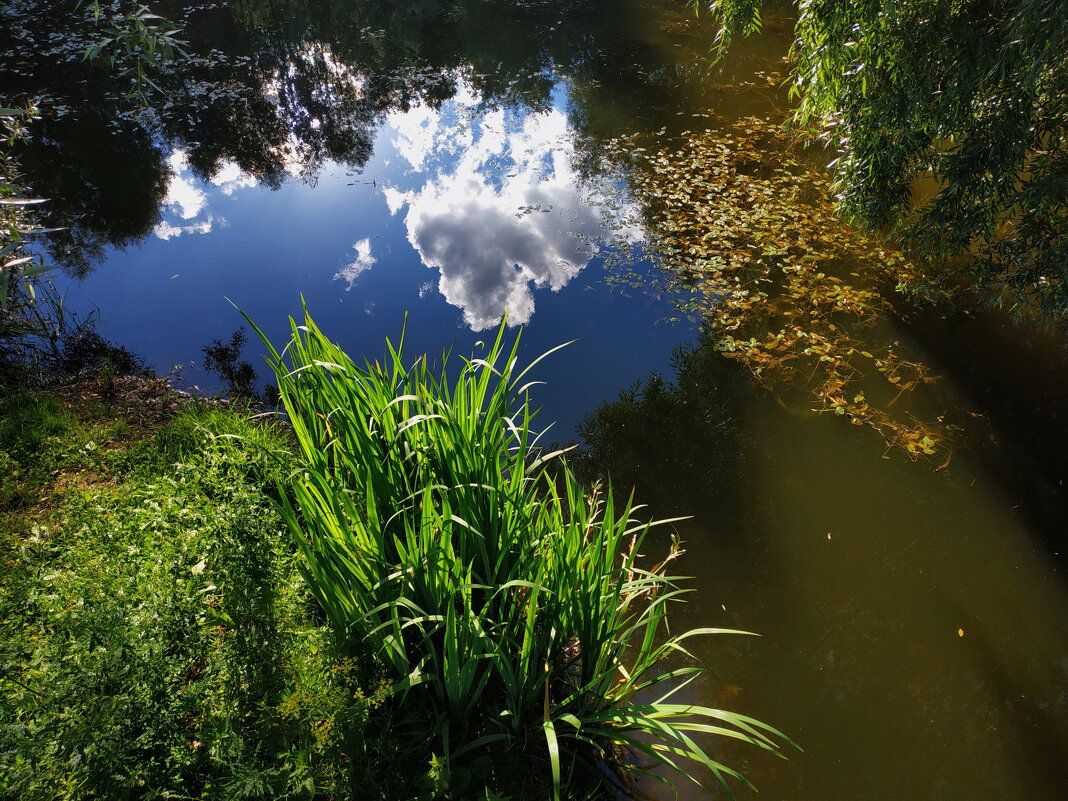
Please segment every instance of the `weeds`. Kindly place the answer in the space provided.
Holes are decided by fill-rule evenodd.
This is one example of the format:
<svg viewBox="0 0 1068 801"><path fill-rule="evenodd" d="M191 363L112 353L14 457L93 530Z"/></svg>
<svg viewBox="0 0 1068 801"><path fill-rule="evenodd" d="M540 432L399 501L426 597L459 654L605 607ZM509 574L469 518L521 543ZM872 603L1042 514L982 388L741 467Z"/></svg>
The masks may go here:
<svg viewBox="0 0 1068 801"><path fill-rule="evenodd" d="M650 567L638 559L649 524L635 520L631 503L617 499L609 487L588 495L565 465L549 474L544 465L556 456L539 451L525 379L530 370L517 367L518 340L506 348L503 325L484 355L461 360L452 381L447 355L435 371L423 356L406 365L402 347L387 343L386 359L358 365L324 336L306 312L302 325L292 322L292 339L281 354L264 339L299 450L300 467L279 506L301 552L300 571L325 612L342 651L369 648L387 668L398 725L395 735L410 751L433 752L426 796L471 797L479 787L526 788L524 797L579 797L603 794L612 784L611 764L625 775L647 772L616 757L620 745L685 773L690 759L707 767L725 787L728 778L745 779L709 755L703 736L734 737L778 755L782 734L743 715L672 701L678 690L700 672L695 666L664 671L660 660L684 649L687 637L718 632L707 628L672 636L666 628L666 610L683 592L666 570L672 555Z"/></svg>

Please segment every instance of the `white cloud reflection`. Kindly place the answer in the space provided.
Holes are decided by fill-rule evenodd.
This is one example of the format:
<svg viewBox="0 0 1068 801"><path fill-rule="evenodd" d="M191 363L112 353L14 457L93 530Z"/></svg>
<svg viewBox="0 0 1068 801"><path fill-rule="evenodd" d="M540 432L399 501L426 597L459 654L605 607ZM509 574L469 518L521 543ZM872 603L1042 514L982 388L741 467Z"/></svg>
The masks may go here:
<svg viewBox="0 0 1068 801"><path fill-rule="evenodd" d="M386 184L381 190L391 215L407 209L404 219L408 239L426 266L439 270L438 289L449 303L461 309L465 323L476 332L496 325L507 311L510 325L529 322L535 308L534 288L561 289L578 274L596 253L595 241L604 233L598 202L589 186L583 187L572 165L574 150L564 113L554 110L540 114L509 115L498 109L471 121L476 99L469 90L462 90L441 114L422 107L389 118L393 145L414 171L426 174L426 180L407 192ZM642 238L638 229L623 227L614 233L632 242Z"/></svg>
<svg viewBox="0 0 1068 801"><path fill-rule="evenodd" d="M155 226L153 232L158 239L167 240L186 234L206 234L218 227L226 227L227 221L208 212L208 198L203 188L204 184L195 177L189 165L187 153L182 150L174 150L167 160L171 173L166 194L163 201L163 212L172 216L171 220L163 219ZM224 162L210 181L211 185L228 196L241 189L257 186L256 178L244 174L234 162Z"/></svg>
<svg viewBox="0 0 1068 801"><path fill-rule="evenodd" d="M164 204L168 206L183 219L191 219L197 216L206 205L207 200L204 192L196 186L195 180L189 168L187 156L185 152L176 149L167 160L171 173L167 194L164 199Z"/></svg>
<svg viewBox="0 0 1068 801"><path fill-rule="evenodd" d="M154 232L157 237L163 240L167 240L185 234L205 234L211 232L216 222L215 218L209 215L205 220L187 225L175 225L166 221L162 221L155 226Z"/></svg>
<svg viewBox="0 0 1068 801"><path fill-rule="evenodd" d="M334 276L335 280L342 279L347 282L346 291L350 291L359 275L368 270L378 261L371 253L371 244L369 238L365 238L353 244L354 259L341 268Z"/></svg>
<svg viewBox="0 0 1068 801"><path fill-rule="evenodd" d="M235 162L225 161L211 179L211 183L222 191L225 195L229 196L239 189L255 187L258 183L255 178L243 172Z"/></svg>

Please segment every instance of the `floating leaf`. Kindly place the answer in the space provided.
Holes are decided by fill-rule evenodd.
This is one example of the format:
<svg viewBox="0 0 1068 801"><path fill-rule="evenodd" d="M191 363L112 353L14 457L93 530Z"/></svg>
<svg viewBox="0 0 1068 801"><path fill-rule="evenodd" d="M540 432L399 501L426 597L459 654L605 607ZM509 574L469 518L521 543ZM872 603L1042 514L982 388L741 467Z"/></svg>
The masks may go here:
<svg viewBox="0 0 1068 801"><path fill-rule="evenodd" d="M610 160L625 166L632 194L642 203L650 247L665 277L658 286L721 333L716 349L747 367L766 386L785 377L808 381L819 403L817 411L831 412L881 433L888 446L900 448L912 458L936 452L940 427L891 413L893 399L876 409L863 391L846 390L865 379L871 367L859 358L874 360L878 374L902 393L932 380L923 364L898 359L891 345L858 338L854 330L869 336L875 322L892 308L874 287L877 280L907 287L920 278L918 269L901 255L850 227L835 215L829 176L798 156L798 142L779 121L750 117L732 123L707 114L719 127L684 133L667 144L657 134L619 139L609 149ZM885 347L885 359L872 355Z"/></svg>

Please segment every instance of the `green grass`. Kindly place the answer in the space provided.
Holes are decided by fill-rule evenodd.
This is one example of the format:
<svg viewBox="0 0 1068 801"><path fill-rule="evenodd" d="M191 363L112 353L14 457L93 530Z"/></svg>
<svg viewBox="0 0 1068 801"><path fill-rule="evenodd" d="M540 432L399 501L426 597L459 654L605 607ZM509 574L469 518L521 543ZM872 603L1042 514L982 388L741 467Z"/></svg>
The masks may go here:
<svg viewBox="0 0 1068 801"><path fill-rule="evenodd" d="M58 401L54 398L29 392L16 392L0 398L0 448L12 455L25 460L40 451L48 437L66 431L71 422L71 416L60 408Z"/></svg>
<svg viewBox="0 0 1068 801"><path fill-rule="evenodd" d="M0 395L0 509L17 509L31 505L43 489L53 482L62 469L88 469L100 461L99 443L120 434L124 426L123 421L102 419L96 415L97 409L87 407L82 419L78 419L61 405L56 397L23 390Z"/></svg>
<svg viewBox="0 0 1068 801"><path fill-rule="evenodd" d="M663 658L684 651L686 638L720 631L706 628L674 636L667 631L667 609L683 592L665 571L670 558L653 567L638 559L649 526L607 487L588 494L565 465L548 473L544 465L561 454L545 454L538 448L525 381L529 370L517 366L518 340L506 347L503 326L483 354L432 370L425 356L406 363L400 346L388 344L384 361L357 364L324 336L307 313L282 354L269 344L270 362L299 447L300 468L281 496L280 508L301 552L300 570L333 627L340 648L356 653L368 647L389 670L399 741L415 754L432 753L437 787L468 798L479 787L509 788L522 797L591 797L609 791L606 767L641 772L616 758L619 744L689 774L692 761L704 766L726 787L728 778L745 779L710 756L707 735L731 737L778 755L783 736L764 723L733 713L674 701L677 691L699 673L698 667L661 668Z"/></svg>
<svg viewBox="0 0 1068 801"><path fill-rule="evenodd" d="M13 464L27 476L33 461L49 463L49 474L20 482L20 503L0 505L0 799L351 797L353 784L373 788L364 776L374 762L363 734L378 682L371 663L340 662L294 565L295 553L270 494L293 465L288 443L277 431L235 413L191 405L148 441L84 448L94 435L122 427L102 420L79 421L48 396L22 395L4 400L0 439Z"/></svg>

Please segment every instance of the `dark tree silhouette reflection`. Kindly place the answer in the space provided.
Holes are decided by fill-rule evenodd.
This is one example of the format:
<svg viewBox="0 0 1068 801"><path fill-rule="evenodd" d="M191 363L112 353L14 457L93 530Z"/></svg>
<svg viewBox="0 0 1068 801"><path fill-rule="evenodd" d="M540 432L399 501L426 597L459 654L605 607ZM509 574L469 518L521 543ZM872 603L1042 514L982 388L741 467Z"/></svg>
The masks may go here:
<svg viewBox="0 0 1068 801"><path fill-rule="evenodd" d="M654 517L692 514L705 521L730 519L743 512L733 507L740 494L730 489L736 486L752 447L740 422L751 410L742 406L752 402L751 378L715 350L713 337L705 335L695 345L677 349L673 361L674 376L669 379L655 373L621 392L615 401L605 403L586 416L577 429L585 443L571 459L580 477L587 483L610 475L613 486L622 492L633 489L637 500L651 506Z"/></svg>
<svg viewBox="0 0 1068 801"><path fill-rule="evenodd" d="M232 164L265 186L276 187L295 175L310 181L329 161L360 171L372 154L376 130L386 114L424 104L436 109L455 95L461 83L476 92L485 108L520 107L541 112L551 107L557 82L567 80L572 100L568 113L588 155L603 137L658 127L667 110L701 90L706 76L665 62L675 44L688 43L687 59L705 50L707 31L649 35L647 3L568 2L553 0L525 3L465 0L409 3L239 0L200 7L160 0L152 9L182 24L190 56L152 75L160 91L149 92L148 107L130 95L130 75L82 59L86 47L101 38L108 19L96 23L88 10L37 0L29 0L7 10L0 35L0 94L9 101L37 99L45 117L21 156L26 176L36 193L51 198L43 222L69 230L51 240L51 259L81 274L92 268L108 245L123 247L147 235L158 221L169 178L168 154L179 147L195 175L208 180ZM654 12L678 27L686 10L653 7ZM627 87L628 114L619 116L621 87Z"/></svg>

